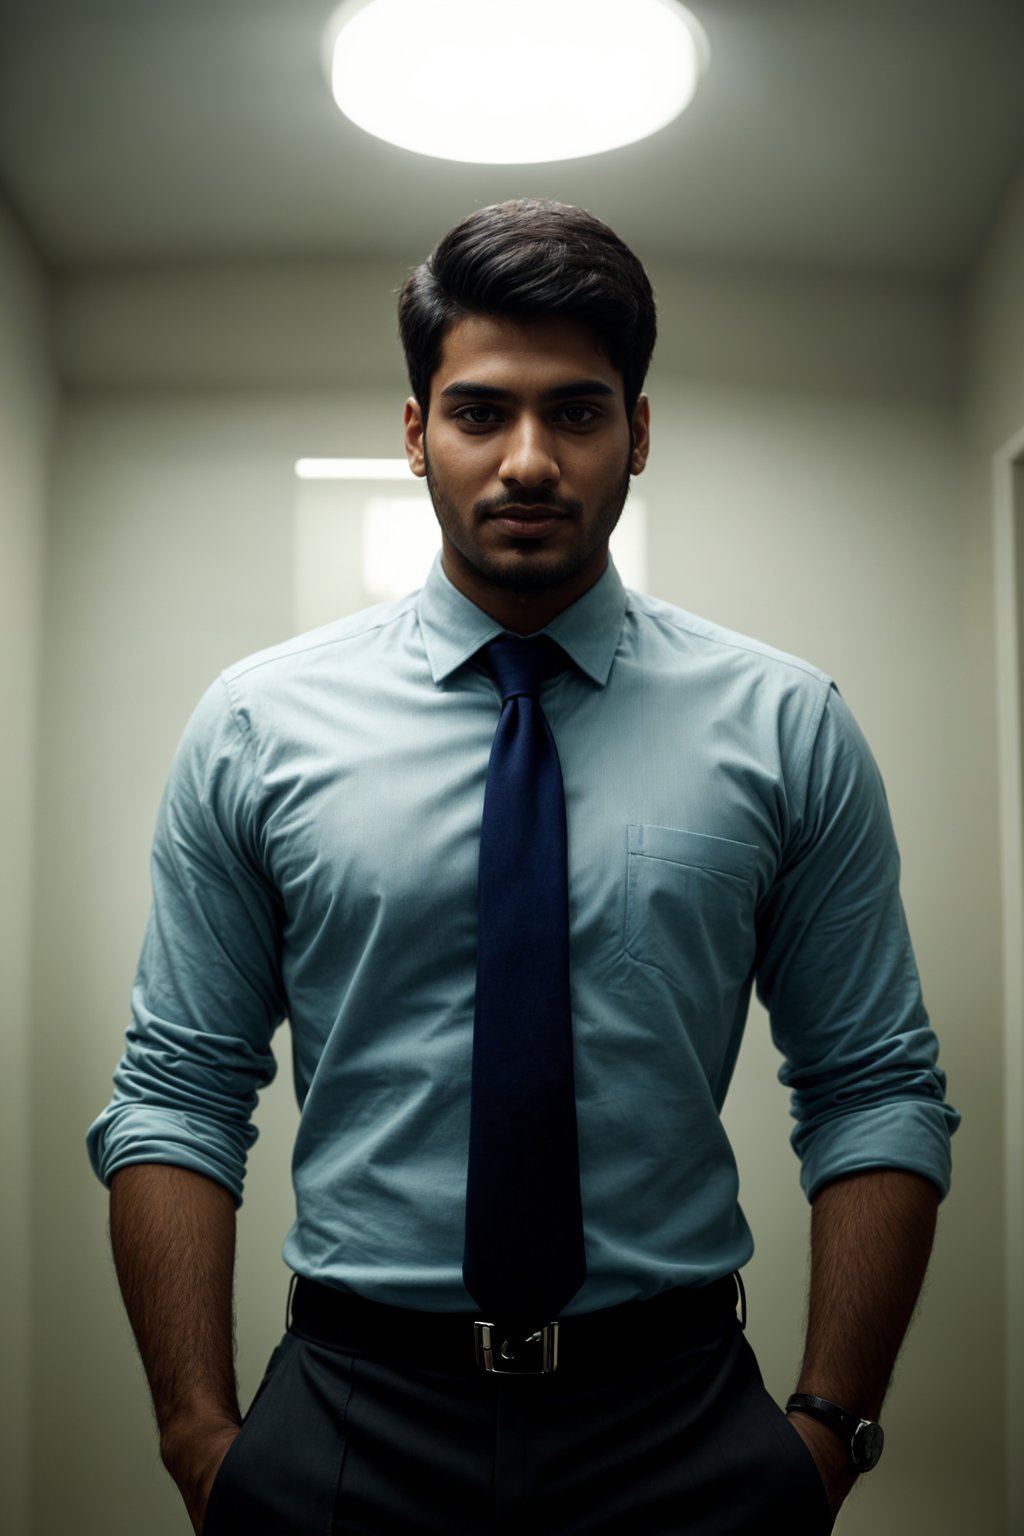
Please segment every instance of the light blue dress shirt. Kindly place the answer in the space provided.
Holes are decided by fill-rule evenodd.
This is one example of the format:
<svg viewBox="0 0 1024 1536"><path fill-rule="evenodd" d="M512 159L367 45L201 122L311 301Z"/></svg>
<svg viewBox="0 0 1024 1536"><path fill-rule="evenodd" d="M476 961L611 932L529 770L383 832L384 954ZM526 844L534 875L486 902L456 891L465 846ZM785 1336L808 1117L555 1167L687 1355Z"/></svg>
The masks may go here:
<svg viewBox="0 0 1024 1536"><path fill-rule="evenodd" d="M501 628L450 584L438 559L422 591L260 653L225 672L203 698L181 742L162 803L153 854L154 901L133 996L133 1016L112 1102L89 1132L89 1153L102 1180L132 1162L180 1163L222 1182L240 1199L256 1094L274 1075L271 1034L288 1017L301 1115L293 1163L298 1214L284 1253L294 1271L398 1306L471 1310L461 1276L474 998L478 840L489 752L500 708L495 685L473 656ZM740 1043L753 984L768 1007L795 1118L793 1137L807 1194L840 1174L885 1165L914 1170L946 1190L953 1128L898 893L898 857L878 771L839 693L814 667L624 588L611 564L597 585L546 628L577 665L545 684L542 701L560 752L567 801L575 1068L588 1279L568 1311L585 1311L720 1277L750 1258L752 1238L737 1201L737 1168L719 1116Z"/></svg>

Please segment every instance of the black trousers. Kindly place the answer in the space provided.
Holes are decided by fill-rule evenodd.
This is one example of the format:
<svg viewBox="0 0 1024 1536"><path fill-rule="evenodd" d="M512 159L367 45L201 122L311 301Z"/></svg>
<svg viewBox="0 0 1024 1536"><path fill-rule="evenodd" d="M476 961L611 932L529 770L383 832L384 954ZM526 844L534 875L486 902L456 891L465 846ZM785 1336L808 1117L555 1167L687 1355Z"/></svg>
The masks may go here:
<svg viewBox="0 0 1024 1536"><path fill-rule="evenodd" d="M356 1301L340 1326L320 1327L316 1307L298 1307L210 1493L204 1536L528 1536L761 1536L781 1529L789 1536L824 1536L833 1526L824 1488L807 1447L764 1388L755 1359L732 1309L719 1306L709 1317L663 1306L655 1328L645 1312L641 1347L634 1351L628 1325L609 1350L601 1333L582 1331L575 1349L571 1318L563 1326L565 1348L556 1373L532 1376L486 1374L475 1363L471 1347L438 1348L432 1319ZM455 1319L446 1319L442 1338L454 1338ZM307 1303L321 1289L301 1282Z"/></svg>

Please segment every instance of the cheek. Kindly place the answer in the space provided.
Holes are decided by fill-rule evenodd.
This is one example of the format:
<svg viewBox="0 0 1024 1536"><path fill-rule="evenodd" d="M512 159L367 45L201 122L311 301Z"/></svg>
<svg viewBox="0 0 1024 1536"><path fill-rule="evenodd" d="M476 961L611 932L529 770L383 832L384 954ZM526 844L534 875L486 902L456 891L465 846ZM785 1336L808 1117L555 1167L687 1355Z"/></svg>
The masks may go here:
<svg viewBox="0 0 1024 1536"><path fill-rule="evenodd" d="M453 425L441 419L436 422L432 419L425 437L426 446L434 469L448 477L457 476L468 461L472 459L472 440L468 440Z"/></svg>
<svg viewBox="0 0 1024 1536"><path fill-rule="evenodd" d="M494 455L460 444L456 447L445 447L439 459L431 458L431 469L438 481L453 491L469 494L479 494L484 490L494 473L495 465Z"/></svg>
<svg viewBox="0 0 1024 1536"><path fill-rule="evenodd" d="M563 468L563 477L575 481L581 493L590 500L603 501L629 472L631 457L628 441L624 440L621 447L612 448L598 455L580 458Z"/></svg>

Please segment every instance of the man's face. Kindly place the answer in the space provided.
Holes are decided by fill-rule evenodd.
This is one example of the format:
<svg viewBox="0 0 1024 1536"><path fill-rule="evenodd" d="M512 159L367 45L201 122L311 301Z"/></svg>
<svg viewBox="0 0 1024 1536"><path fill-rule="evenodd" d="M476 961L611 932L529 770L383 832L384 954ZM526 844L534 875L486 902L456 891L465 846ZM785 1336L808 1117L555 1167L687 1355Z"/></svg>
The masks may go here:
<svg viewBox="0 0 1024 1536"><path fill-rule="evenodd" d="M641 473L647 459L649 420L646 398L640 397L630 419L626 416L622 378L582 323L555 317L526 322L473 314L456 323L446 335L439 368L432 378L427 427L417 401L406 405L406 449L413 472L426 477L442 533L444 566L454 584L504 624L510 611L541 625L591 587L606 566L608 541L622 511L631 475Z"/></svg>

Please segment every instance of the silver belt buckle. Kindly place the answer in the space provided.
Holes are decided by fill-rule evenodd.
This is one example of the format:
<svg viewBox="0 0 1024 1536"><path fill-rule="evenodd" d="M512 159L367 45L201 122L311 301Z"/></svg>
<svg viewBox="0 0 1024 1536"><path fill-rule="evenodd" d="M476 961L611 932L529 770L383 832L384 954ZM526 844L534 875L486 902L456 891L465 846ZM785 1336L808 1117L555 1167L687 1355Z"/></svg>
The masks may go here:
<svg viewBox="0 0 1024 1536"><path fill-rule="evenodd" d="M477 1320L474 1324L475 1345L477 1362L487 1373L515 1375L549 1374L557 1370L559 1325L556 1320L523 1339L508 1336L495 1324Z"/></svg>

